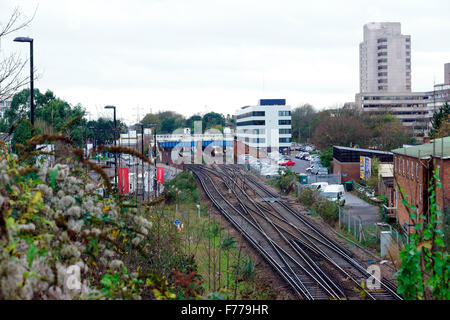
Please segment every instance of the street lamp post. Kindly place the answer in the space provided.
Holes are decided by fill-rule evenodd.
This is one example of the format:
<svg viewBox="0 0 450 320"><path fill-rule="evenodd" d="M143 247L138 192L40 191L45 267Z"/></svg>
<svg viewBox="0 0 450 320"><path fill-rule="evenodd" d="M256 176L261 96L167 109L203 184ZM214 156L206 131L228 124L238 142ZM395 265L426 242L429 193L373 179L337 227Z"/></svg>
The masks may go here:
<svg viewBox="0 0 450 320"><path fill-rule="evenodd" d="M13 40L16 42L26 42L30 43L30 109L31 107L30 114L30 121L33 126L34 127L34 86L33 65L33 38L25 37L17 37ZM32 129L34 132L34 128Z"/></svg>
<svg viewBox="0 0 450 320"><path fill-rule="evenodd" d="M141 159L142 177L142 199L145 200L145 189L144 172L144 161L142 160ZM139 123L138 125L141 126L141 151L144 156L144 124Z"/></svg>
<svg viewBox="0 0 450 320"><path fill-rule="evenodd" d="M114 111L114 146L116 146L116 133L117 129L116 116L116 108L117 107L108 105L108 106L103 107L106 109L113 109ZM115 183L115 187L118 188L117 183L117 178L118 174L117 167L117 154L116 152L114 153L115 171L114 181Z"/></svg>

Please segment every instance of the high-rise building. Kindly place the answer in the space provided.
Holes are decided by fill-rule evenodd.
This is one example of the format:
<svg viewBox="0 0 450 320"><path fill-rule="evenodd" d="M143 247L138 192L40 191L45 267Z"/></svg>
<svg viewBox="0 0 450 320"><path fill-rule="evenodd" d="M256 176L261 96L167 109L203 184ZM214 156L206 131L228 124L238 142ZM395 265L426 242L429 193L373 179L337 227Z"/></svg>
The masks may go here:
<svg viewBox="0 0 450 320"><path fill-rule="evenodd" d="M401 24L398 22L373 22L364 25L364 40L360 44L360 93L393 92L411 92L411 36L401 34Z"/></svg>
<svg viewBox="0 0 450 320"><path fill-rule="evenodd" d="M444 73L445 71L444 78L444 84L450 84L450 63L446 63L444 66Z"/></svg>

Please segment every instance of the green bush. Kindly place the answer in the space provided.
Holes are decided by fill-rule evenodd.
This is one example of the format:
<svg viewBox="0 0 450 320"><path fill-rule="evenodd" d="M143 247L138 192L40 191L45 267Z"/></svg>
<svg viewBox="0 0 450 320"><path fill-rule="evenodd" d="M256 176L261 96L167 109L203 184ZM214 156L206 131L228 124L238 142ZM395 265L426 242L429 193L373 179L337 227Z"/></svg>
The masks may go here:
<svg viewBox="0 0 450 320"><path fill-rule="evenodd" d="M328 223L333 223L337 221L339 216L339 205L335 202L328 200L324 197L316 190L309 188L304 188L300 195L299 201L307 207L307 209L312 211L316 213L324 219Z"/></svg>
<svg viewBox="0 0 450 320"><path fill-rule="evenodd" d="M199 202L200 194L197 188L195 177L189 172L183 172L179 174L165 185L165 194L167 203L182 202L190 203Z"/></svg>
<svg viewBox="0 0 450 320"><path fill-rule="evenodd" d="M296 173L289 169L287 169L284 174L280 175L280 177L277 183L278 188L284 193L287 194L291 193L294 189L297 181L298 181L298 176Z"/></svg>

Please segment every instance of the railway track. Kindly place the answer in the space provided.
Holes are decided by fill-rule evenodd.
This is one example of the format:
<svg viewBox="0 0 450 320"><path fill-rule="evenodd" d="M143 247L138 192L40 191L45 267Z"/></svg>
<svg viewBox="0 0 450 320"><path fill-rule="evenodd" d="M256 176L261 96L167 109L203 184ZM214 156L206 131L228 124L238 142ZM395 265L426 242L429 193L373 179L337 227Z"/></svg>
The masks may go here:
<svg viewBox="0 0 450 320"><path fill-rule="evenodd" d="M314 300L319 299L346 299L355 294L353 288L364 291L370 299L402 299L395 292L394 288L381 280L380 285L380 290L370 292L359 284L370 276L361 264L354 260L350 252L328 237L306 219L287 205L281 202L265 202L255 201L254 197L278 197L267 189L253 177L244 173L238 167L227 165L216 166L212 169L201 165L189 165L185 167L195 174L208 197L229 222L241 233L254 248L289 285L297 296L302 299Z"/></svg>

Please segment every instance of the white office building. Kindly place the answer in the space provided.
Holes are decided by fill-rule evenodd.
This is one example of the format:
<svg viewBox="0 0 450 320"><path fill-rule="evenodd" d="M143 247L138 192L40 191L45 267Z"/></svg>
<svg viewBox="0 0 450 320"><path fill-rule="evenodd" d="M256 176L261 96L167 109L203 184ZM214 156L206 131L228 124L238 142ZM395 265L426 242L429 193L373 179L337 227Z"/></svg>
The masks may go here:
<svg viewBox="0 0 450 320"><path fill-rule="evenodd" d="M401 34L401 24L397 22L374 22L364 25L364 38L360 45L360 92L364 93L368 92L372 93L379 92L411 92L411 36Z"/></svg>
<svg viewBox="0 0 450 320"><path fill-rule="evenodd" d="M258 105L254 106L247 106L243 107L236 112L236 130L237 140L252 148L271 152L275 151L282 152L289 152L291 145L291 107L287 105L285 99L261 99Z"/></svg>

